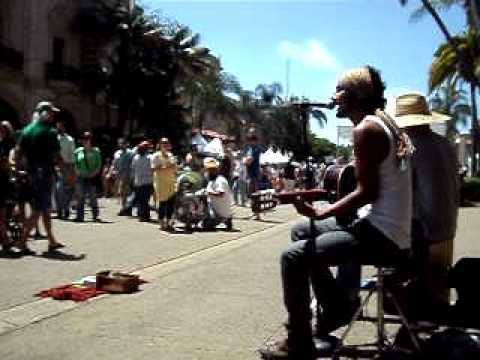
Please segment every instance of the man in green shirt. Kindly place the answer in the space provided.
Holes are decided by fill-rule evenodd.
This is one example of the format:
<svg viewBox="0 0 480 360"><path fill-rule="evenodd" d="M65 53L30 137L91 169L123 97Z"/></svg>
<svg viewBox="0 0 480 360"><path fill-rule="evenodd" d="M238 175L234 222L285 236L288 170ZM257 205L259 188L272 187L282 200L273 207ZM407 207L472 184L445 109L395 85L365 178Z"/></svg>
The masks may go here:
<svg viewBox="0 0 480 360"><path fill-rule="evenodd" d="M32 211L31 215L26 219L20 241L16 246L21 250L21 254L26 255L32 255L35 253L27 247L26 243L28 235L37 222L40 216L42 216L49 243L48 247L49 251L64 247L64 245L56 241L52 232L51 219L51 201L54 179L54 167L56 163L61 167L63 163L60 154L60 148L57 137L57 133L53 126L54 114L59 111L53 104L47 101L42 101L37 104L33 116L32 122L23 129L20 136L17 147L17 164L24 163L27 171L30 176L33 196L31 203Z"/></svg>
<svg viewBox="0 0 480 360"><path fill-rule="evenodd" d="M77 196L78 194L77 215L75 221L80 222L84 222L84 211L85 199L88 195L90 205L92 209L93 219L95 221L99 221L99 212L97 198L97 192L95 180L101 170L101 154L98 148L92 146L92 136L90 132L85 132L82 137L83 146L74 151L74 165L77 177Z"/></svg>

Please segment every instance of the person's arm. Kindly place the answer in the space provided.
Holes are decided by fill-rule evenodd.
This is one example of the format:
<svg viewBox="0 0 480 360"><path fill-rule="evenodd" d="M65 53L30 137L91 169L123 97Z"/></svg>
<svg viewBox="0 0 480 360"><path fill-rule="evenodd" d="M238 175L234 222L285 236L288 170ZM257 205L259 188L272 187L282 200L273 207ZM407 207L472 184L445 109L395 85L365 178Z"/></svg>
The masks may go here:
<svg viewBox="0 0 480 360"><path fill-rule="evenodd" d="M316 219L322 219L333 216L341 216L350 213L367 204L375 201L378 196L379 184L379 166L388 154L390 145L389 140L384 130L378 125L370 121L366 121L358 126L354 129L354 151L356 155L355 168L357 184L356 189L351 193L334 203L321 208L316 208L311 205L304 202L295 203L296 210L301 214L308 217Z"/></svg>
<svg viewBox="0 0 480 360"><path fill-rule="evenodd" d="M187 153L187 154L185 158L185 164L190 166L193 159L193 157L191 153Z"/></svg>
<svg viewBox="0 0 480 360"><path fill-rule="evenodd" d="M78 175L79 175L80 171L80 165L78 160L78 156L79 148L77 148L74 152L74 166L75 174Z"/></svg>
<svg viewBox="0 0 480 360"><path fill-rule="evenodd" d="M112 171L114 175L118 175L118 174L120 171L119 162L120 158L120 154L117 149L117 151L114 154L112 162Z"/></svg>
<svg viewBox="0 0 480 360"><path fill-rule="evenodd" d="M96 148L92 148L93 158L94 167L92 168L94 169L90 175L90 177L94 177L98 175L102 170L102 164L101 153L99 149L95 147ZM87 156L87 154L84 155Z"/></svg>
<svg viewBox="0 0 480 360"><path fill-rule="evenodd" d="M226 179L225 178L221 179L216 178L216 185L217 190L213 191L212 191L211 195L218 197L222 197L225 193L227 191L228 183Z"/></svg>
<svg viewBox="0 0 480 360"><path fill-rule="evenodd" d="M242 160L243 164L249 167L254 160L253 153L253 149L250 145L246 150L245 155Z"/></svg>
<svg viewBox="0 0 480 360"><path fill-rule="evenodd" d="M172 153L168 153L168 160L166 166L166 168L170 168L174 170L176 170L177 165L176 163L176 159L173 155Z"/></svg>
<svg viewBox="0 0 480 360"><path fill-rule="evenodd" d="M48 133L49 135L49 149L53 154L53 159L54 165L58 167L61 172L65 171L64 170L64 163L63 158L61 155L61 150L60 143L58 139L57 132L54 130Z"/></svg>
<svg viewBox="0 0 480 360"><path fill-rule="evenodd" d="M165 167L167 166L163 165L163 162L161 158L161 153L154 153L151 158L151 166L153 171L157 171L163 169L167 168Z"/></svg>

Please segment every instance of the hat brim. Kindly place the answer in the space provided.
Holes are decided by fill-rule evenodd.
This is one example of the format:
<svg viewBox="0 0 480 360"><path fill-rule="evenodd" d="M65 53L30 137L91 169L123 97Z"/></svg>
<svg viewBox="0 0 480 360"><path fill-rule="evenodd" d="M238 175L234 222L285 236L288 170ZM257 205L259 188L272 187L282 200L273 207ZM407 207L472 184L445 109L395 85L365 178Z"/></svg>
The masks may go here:
<svg viewBox="0 0 480 360"><path fill-rule="evenodd" d="M205 169L218 169L219 167L219 165L215 164L206 164L204 165Z"/></svg>
<svg viewBox="0 0 480 360"><path fill-rule="evenodd" d="M400 128L410 127L413 126L426 125L434 123L438 123L445 122L451 119L450 116L435 112L430 115L422 114L415 114L398 116L394 117L397 124Z"/></svg>

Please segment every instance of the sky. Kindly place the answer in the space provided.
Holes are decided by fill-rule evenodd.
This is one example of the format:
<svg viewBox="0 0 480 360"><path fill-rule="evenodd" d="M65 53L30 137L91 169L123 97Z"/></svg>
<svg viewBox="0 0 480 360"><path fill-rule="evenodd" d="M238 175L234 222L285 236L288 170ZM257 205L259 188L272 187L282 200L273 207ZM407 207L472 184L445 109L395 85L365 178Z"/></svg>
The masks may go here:
<svg viewBox="0 0 480 360"><path fill-rule="evenodd" d="M436 49L445 39L434 22L428 15L416 21L410 20L410 14L420 4L420 0L410 0L408 6L402 7L398 0L313 0L309 1L265 0L216 0L211 1L191 0L138 0L149 11L160 10L165 16L189 27L201 36L201 45L210 48L213 54L220 57L223 70L236 76L244 89L253 90L259 84L282 83L284 96L289 95L304 96L313 101L327 101L334 92L337 79L347 69L368 64L375 66L380 70L387 87L387 97L392 97L406 91L414 90L426 93L429 67ZM311 129L316 135L337 143L337 125L349 125L348 120L336 118L334 111L326 111L328 118L327 125L321 129L315 121L311 121ZM463 11L458 7L440 14L453 34L458 33L464 28L465 19Z"/></svg>

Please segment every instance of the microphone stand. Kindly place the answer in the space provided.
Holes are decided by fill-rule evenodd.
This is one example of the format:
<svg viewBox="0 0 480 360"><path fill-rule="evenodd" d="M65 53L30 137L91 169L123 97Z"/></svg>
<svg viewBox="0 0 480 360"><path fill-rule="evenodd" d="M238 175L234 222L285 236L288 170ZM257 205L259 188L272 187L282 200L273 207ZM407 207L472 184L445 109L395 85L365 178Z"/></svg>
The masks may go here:
<svg viewBox="0 0 480 360"><path fill-rule="evenodd" d="M309 159L311 155L311 148L310 143L308 137L308 130L309 110L318 104L312 103L301 103L297 105L299 112L302 129L303 145L304 158L306 163L305 176L305 189L308 190L313 188L314 182L314 178L310 164ZM307 253L312 260L314 259L314 255L316 250L315 244L316 232L315 226L313 218L310 218L310 231L311 237L309 241L307 241L306 248ZM313 202L310 204L313 205Z"/></svg>

